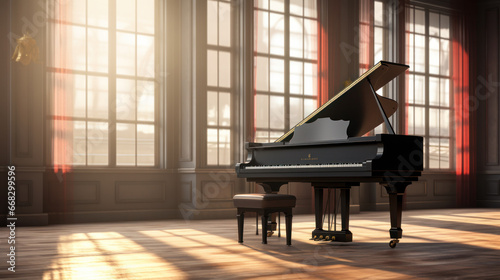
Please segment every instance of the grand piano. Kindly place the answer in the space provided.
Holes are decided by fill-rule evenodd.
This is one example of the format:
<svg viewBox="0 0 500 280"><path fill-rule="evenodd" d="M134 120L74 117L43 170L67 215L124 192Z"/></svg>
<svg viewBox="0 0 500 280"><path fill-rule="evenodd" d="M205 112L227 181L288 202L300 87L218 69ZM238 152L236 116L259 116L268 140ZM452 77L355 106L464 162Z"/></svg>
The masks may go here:
<svg viewBox="0 0 500 280"><path fill-rule="evenodd" d="M361 182L375 182L384 187L389 196L390 220L390 247L394 248L402 236L401 222L403 196L408 185L417 180L423 169L423 138L418 136L395 134L388 119L397 109L397 102L379 95L376 91L404 72L409 66L385 61L381 61L356 80L292 128L273 143L246 143L245 147L248 154L246 162L236 164L235 168L238 176L262 186L267 193L277 193L282 185L292 182L310 182L314 190L316 227L312 233L312 239L317 240L352 242L352 234L349 229L350 188L354 186L359 186ZM363 136L384 122L388 133L371 136ZM329 190L338 191L338 195L330 199ZM332 205L330 200L335 201L334 212L330 217ZM342 220L337 222L337 210ZM323 223L327 215L328 227Z"/></svg>

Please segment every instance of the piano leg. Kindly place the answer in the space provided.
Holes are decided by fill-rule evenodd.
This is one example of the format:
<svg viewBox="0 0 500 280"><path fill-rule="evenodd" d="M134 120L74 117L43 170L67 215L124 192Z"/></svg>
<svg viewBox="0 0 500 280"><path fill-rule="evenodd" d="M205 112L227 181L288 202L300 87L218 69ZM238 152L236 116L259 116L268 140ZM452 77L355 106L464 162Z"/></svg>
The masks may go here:
<svg viewBox="0 0 500 280"><path fill-rule="evenodd" d="M399 243L399 238L402 238L402 233L403 231L401 227L402 221L403 196L406 188L410 183L393 183L385 185L384 186L386 189L389 196L390 210L390 215L391 227L389 231L390 235L392 239L389 244L390 247L393 248Z"/></svg>
<svg viewBox="0 0 500 280"><path fill-rule="evenodd" d="M321 231L323 226L322 217L323 219L323 188L314 187L315 201L315 230ZM314 234L313 237L314 239Z"/></svg>
<svg viewBox="0 0 500 280"><path fill-rule="evenodd" d="M349 232L350 234L349 228L350 200L350 188L344 188L340 190L341 192L341 215L342 231L345 232Z"/></svg>

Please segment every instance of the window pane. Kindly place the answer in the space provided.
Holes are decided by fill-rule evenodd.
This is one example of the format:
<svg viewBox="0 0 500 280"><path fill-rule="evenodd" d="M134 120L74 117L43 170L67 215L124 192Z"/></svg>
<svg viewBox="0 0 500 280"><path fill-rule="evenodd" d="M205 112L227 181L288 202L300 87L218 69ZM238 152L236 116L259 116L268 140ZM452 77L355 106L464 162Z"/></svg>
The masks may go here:
<svg viewBox="0 0 500 280"><path fill-rule="evenodd" d="M117 29L135 32L135 28L136 24L135 20L136 18L135 10L136 6L135 0L120 0L119 4L116 5L116 15L117 21L116 23Z"/></svg>
<svg viewBox="0 0 500 280"><path fill-rule="evenodd" d="M217 86L218 84L218 70L217 72L218 66L218 51L208 50L207 53L207 84L210 86Z"/></svg>
<svg viewBox="0 0 500 280"><path fill-rule="evenodd" d="M377 62L383 60L383 38L384 40L383 33L383 29L378 27L375 27L374 30L374 62Z"/></svg>
<svg viewBox="0 0 500 280"><path fill-rule="evenodd" d="M273 11L282 12L284 12L284 0L269 0L269 9Z"/></svg>
<svg viewBox="0 0 500 280"><path fill-rule="evenodd" d="M419 35L415 35L414 37L415 41L414 44L415 51L414 49L415 59L415 64L414 71L419 72L425 72L425 36Z"/></svg>
<svg viewBox="0 0 500 280"><path fill-rule="evenodd" d="M218 2L209 0L207 2L207 43L213 45L217 45L218 43Z"/></svg>
<svg viewBox="0 0 500 280"><path fill-rule="evenodd" d="M221 46L225 46L229 47L231 44L231 14L230 3L219 2L219 45Z"/></svg>
<svg viewBox="0 0 500 280"><path fill-rule="evenodd" d="M415 97L414 102L416 104L425 104L425 77L421 75L414 75L414 95L415 93L414 99Z"/></svg>
<svg viewBox="0 0 500 280"><path fill-rule="evenodd" d="M439 131L440 133L439 126L440 122L439 118L440 114L439 113L439 109L431 109L433 108L429 109L429 135L434 136L439 136Z"/></svg>
<svg viewBox="0 0 500 280"><path fill-rule="evenodd" d="M155 86L154 82L150 81L138 81L137 94L137 120L144 121L155 121Z"/></svg>
<svg viewBox="0 0 500 280"><path fill-rule="evenodd" d="M450 75L450 45L449 40L447 40L441 39L441 43L440 62L440 74L446 76Z"/></svg>
<svg viewBox="0 0 500 280"><path fill-rule="evenodd" d="M430 37L429 42L429 72L432 74L439 74L440 62L440 48L439 39Z"/></svg>
<svg viewBox="0 0 500 280"><path fill-rule="evenodd" d="M450 107L450 79L441 78L440 81L440 105L446 107Z"/></svg>
<svg viewBox="0 0 500 280"><path fill-rule="evenodd" d="M146 166L150 166L154 165L155 145L154 138L155 140L155 132L154 125L138 124L137 127L137 165Z"/></svg>
<svg viewBox="0 0 500 280"><path fill-rule="evenodd" d="M65 1L63 5L59 5L60 9L55 9L54 18L66 22L70 22L80 24L85 24L86 20L86 0L76 0L74 1Z"/></svg>
<svg viewBox="0 0 500 280"><path fill-rule="evenodd" d="M290 14L301 16L303 15L303 0L290 0Z"/></svg>
<svg viewBox="0 0 500 280"><path fill-rule="evenodd" d="M429 80L429 104L434 106L438 106L440 103L440 89L439 78L430 77Z"/></svg>
<svg viewBox="0 0 500 280"><path fill-rule="evenodd" d="M136 128L135 124L118 123L116 126L116 151L117 157L116 159L117 165L135 165L136 156L135 158L136 150Z"/></svg>
<svg viewBox="0 0 500 280"><path fill-rule="evenodd" d="M270 53L277 55L284 55L284 16L280 14L270 13Z"/></svg>
<svg viewBox="0 0 500 280"><path fill-rule="evenodd" d="M312 96L316 96L317 94L317 64L313 63L304 63L304 94L307 95Z"/></svg>
<svg viewBox="0 0 500 280"><path fill-rule="evenodd" d="M415 111L413 106L408 106L407 111L407 126L408 132L407 130L408 135L414 135L415 133L414 127L415 127Z"/></svg>
<svg viewBox="0 0 500 280"><path fill-rule="evenodd" d="M290 61L290 89L290 93L298 94L302 94L303 92L303 64L302 62L294 61Z"/></svg>
<svg viewBox="0 0 500 280"><path fill-rule="evenodd" d="M439 14L435 13L429 13L429 20L430 24L429 29L429 35L434 36L439 36L440 27L439 24Z"/></svg>
<svg viewBox="0 0 500 280"><path fill-rule="evenodd" d="M255 7L263 9L268 9L269 7L269 0L255 0L254 3Z"/></svg>
<svg viewBox="0 0 500 280"><path fill-rule="evenodd" d="M87 165L108 165L108 123L104 122L87 122L87 150L88 154L87 159Z"/></svg>
<svg viewBox="0 0 500 280"><path fill-rule="evenodd" d="M52 55L54 58L52 65L58 68L71 69L85 71L86 67L86 56L81 54L85 54L87 49L86 38L86 31L85 27L75 26L71 26L64 24L56 24L56 30L58 31L55 37L55 42Z"/></svg>
<svg viewBox="0 0 500 280"><path fill-rule="evenodd" d="M87 144L86 135L87 135L86 128L86 121L60 121L65 127L69 128L73 136L71 145L73 149L73 153L72 162L75 165L86 165ZM60 139L60 140L64 141L64 139L69 139L70 134L66 134L64 138ZM56 121L56 128L58 121Z"/></svg>
<svg viewBox="0 0 500 280"><path fill-rule="evenodd" d="M116 79L116 118L119 120L135 120L136 118L135 111L136 113L136 91L135 80L127 79Z"/></svg>
<svg viewBox="0 0 500 280"><path fill-rule="evenodd" d="M89 118L95 118L108 119L108 77L88 76L88 90L87 94L88 114Z"/></svg>
<svg viewBox="0 0 500 280"><path fill-rule="evenodd" d="M231 143L230 134L230 130L228 129L219 129L219 165L228 165L232 162L230 162L231 150L230 141Z"/></svg>
<svg viewBox="0 0 500 280"><path fill-rule="evenodd" d="M55 100L52 108L53 110L52 114L56 116L61 116L86 117L86 80L84 75L63 74L57 73L53 73L54 81Z"/></svg>
<svg viewBox="0 0 500 280"><path fill-rule="evenodd" d="M440 141L439 138L430 138L429 142L429 168L434 169L438 169L439 167L440 144L439 146Z"/></svg>
<svg viewBox="0 0 500 280"><path fill-rule="evenodd" d="M315 99L304 99L304 111L303 118L304 118L314 111L317 107L317 100Z"/></svg>
<svg viewBox="0 0 500 280"><path fill-rule="evenodd" d="M418 33L425 34L425 11L421 10L415 9L415 13L414 17L415 23L414 21L415 27L415 32Z"/></svg>
<svg viewBox="0 0 500 280"><path fill-rule="evenodd" d="M438 135L445 137L449 137L450 135L450 131L449 129L451 124L450 121L450 112L452 111L445 109L441 109L439 118L440 120L440 134Z"/></svg>
<svg viewBox="0 0 500 280"><path fill-rule="evenodd" d="M384 16L383 3L379 1L375 1L374 4L374 24L378 26L380 26L384 25L383 19L384 21Z"/></svg>
<svg viewBox="0 0 500 280"><path fill-rule="evenodd" d="M440 18L440 25L441 29L440 32L440 36L443 38L450 38L450 17L446 15L441 15Z"/></svg>
<svg viewBox="0 0 500 280"><path fill-rule="evenodd" d="M317 0L304 0L304 16L307 17L313 18L317 18Z"/></svg>
<svg viewBox="0 0 500 280"><path fill-rule="evenodd" d="M153 34L155 33L155 0L140 0L137 4L137 31L142 33Z"/></svg>
<svg viewBox="0 0 500 280"><path fill-rule="evenodd" d="M217 125L218 121L218 96L217 92L209 91L207 94L207 124L213 126Z"/></svg>
<svg viewBox="0 0 500 280"><path fill-rule="evenodd" d="M414 134L419 135L425 135L425 108L419 107L414 107Z"/></svg>
<svg viewBox="0 0 500 280"><path fill-rule="evenodd" d="M87 15L88 17L87 21L89 26L108 27L108 0L88 0L87 3L88 7L88 11ZM69 1L64 2L68 4Z"/></svg>
<svg viewBox="0 0 500 280"><path fill-rule="evenodd" d="M289 48L290 56L293 57L302 58L303 56L303 22L301 18L295 17L290 17L290 39L289 37L290 43L289 41L290 46Z"/></svg>
<svg viewBox="0 0 500 280"><path fill-rule="evenodd" d="M230 126L231 117L231 102L230 93L226 92L220 92L219 95L219 126L223 126L227 127Z"/></svg>
<svg viewBox="0 0 500 280"><path fill-rule="evenodd" d="M254 72L256 76L255 79L256 79L255 86L258 91L268 91L269 89L269 72L268 57L256 56L254 62L255 71Z"/></svg>
<svg viewBox="0 0 500 280"><path fill-rule="evenodd" d="M129 33L117 32L116 37L117 41L116 62L116 70L117 74L128 75L135 75L135 69L136 65L135 63L136 59L135 56L136 50L135 46L136 42L135 34Z"/></svg>
<svg viewBox="0 0 500 280"><path fill-rule="evenodd" d="M443 169L449 169L451 168L450 159L450 140L448 139L440 139L440 168Z"/></svg>
<svg viewBox="0 0 500 280"><path fill-rule="evenodd" d="M285 128L284 115L284 97L272 96L270 98L270 102L272 105L272 109L270 112L270 128L275 129L283 129Z"/></svg>
<svg viewBox="0 0 500 280"><path fill-rule="evenodd" d="M270 91L284 93L284 60L280 59L270 59Z"/></svg>
<svg viewBox="0 0 500 280"><path fill-rule="evenodd" d="M218 141L217 143L218 137L218 130L216 129L207 129L207 164L210 165L217 165L218 163Z"/></svg>
<svg viewBox="0 0 500 280"><path fill-rule="evenodd" d="M318 30L317 32L318 24L316 20L314 20L304 19L304 58L309 59L316 60L318 56Z"/></svg>
<svg viewBox="0 0 500 280"><path fill-rule="evenodd" d="M269 53L269 13L261 11L256 11L254 15L254 22L256 22L256 25L254 29L254 38L256 41L256 51L260 53Z"/></svg>
<svg viewBox="0 0 500 280"><path fill-rule="evenodd" d="M303 118L303 103L302 98L290 98L290 117L289 115L290 121L290 125L292 126L295 124L299 123Z"/></svg>
<svg viewBox="0 0 500 280"><path fill-rule="evenodd" d="M88 29L88 71L92 71L106 73L108 72L108 31L99 29L89 28Z"/></svg>
<svg viewBox="0 0 500 280"><path fill-rule="evenodd" d="M256 124L255 124L257 128L269 128L269 98L267 95L263 95L257 94L255 98L255 104L254 106L256 107L255 114L256 114L255 119Z"/></svg>
<svg viewBox="0 0 500 280"><path fill-rule="evenodd" d="M269 142L269 132L267 131L261 131L257 130L256 132L255 141L257 142L261 142L265 143Z"/></svg>
<svg viewBox="0 0 500 280"><path fill-rule="evenodd" d="M153 36L137 35L137 75L141 77L154 77L155 73L155 64L154 66L155 58L155 44Z"/></svg>
<svg viewBox="0 0 500 280"><path fill-rule="evenodd" d="M219 53L219 65L218 69L219 75L219 87L224 87L228 88L231 87L231 57L229 52L221 51Z"/></svg>

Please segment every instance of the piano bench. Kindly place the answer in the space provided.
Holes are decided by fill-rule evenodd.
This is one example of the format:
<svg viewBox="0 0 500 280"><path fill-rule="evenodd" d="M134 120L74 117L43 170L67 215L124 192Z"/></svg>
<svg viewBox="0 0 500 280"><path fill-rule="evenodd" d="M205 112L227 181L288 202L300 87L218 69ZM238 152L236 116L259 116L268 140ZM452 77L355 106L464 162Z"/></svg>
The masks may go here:
<svg viewBox="0 0 500 280"><path fill-rule="evenodd" d="M259 194L239 194L234 196L233 199L234 204L237 209L238 233L238 242L243 244L243 236L244 214L246 212L256 212L257 216L257 225L256 234L258 234L258 216L261 215L262 219L262 243L267 245L267 223L269 214L278 212L278 218L280 212L284 212L286 219L286 244L291 246L292 213L292 209L296 204L296 197L292 195L280 194ZM278 221L278 236L280 236L279 223Z"/></svg>

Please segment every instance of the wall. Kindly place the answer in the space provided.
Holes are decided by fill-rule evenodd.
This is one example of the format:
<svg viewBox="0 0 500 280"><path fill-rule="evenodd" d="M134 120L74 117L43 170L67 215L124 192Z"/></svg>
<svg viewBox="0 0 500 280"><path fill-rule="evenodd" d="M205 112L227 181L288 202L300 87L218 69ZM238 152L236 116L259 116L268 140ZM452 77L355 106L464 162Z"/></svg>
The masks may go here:
<svg viewBox="0 0 500 280"><path fill-rule="evenodd" d="M499 48L500 44L499 40L500 36L500 1L484 1L478 6L477 17L477 78L474 98L470 103L475 107L470 108L477 110L477 152L478 162L477 167L478 171L477 182L477 202L478 206L489 207L500 207L500 125L499 121L500 113L500 60Z"/></svg>

